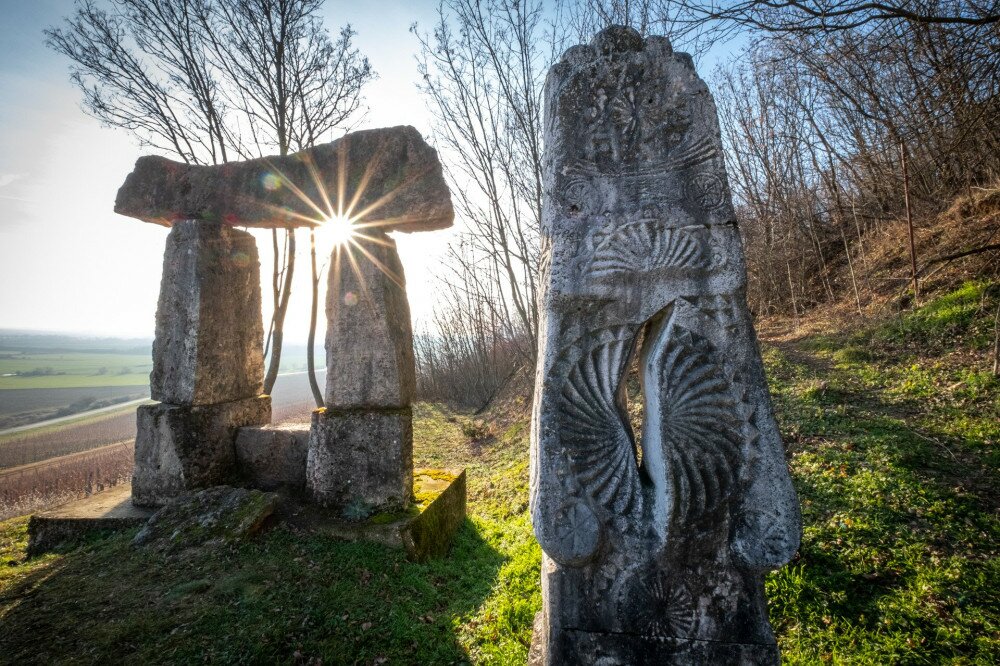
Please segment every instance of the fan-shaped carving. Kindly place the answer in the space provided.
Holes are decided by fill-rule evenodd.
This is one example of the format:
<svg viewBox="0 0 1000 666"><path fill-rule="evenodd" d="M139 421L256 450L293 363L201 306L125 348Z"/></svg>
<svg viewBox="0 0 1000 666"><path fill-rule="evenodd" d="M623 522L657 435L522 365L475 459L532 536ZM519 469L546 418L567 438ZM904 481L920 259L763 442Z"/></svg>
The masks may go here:
<svg viewBox="0 0 1000 666"><path fill-rule="evenodd" d="M618 515L625 515L639 508L640 497L638 471L634 444L619 402L619 385L631 352L633 331L626 327L604 331L596 344L588 348L574 363L567 376L561 392L560 412L563 444L570 460L574 475L581 486L597 504Z"/></svg>
<svg viewBox="0 0 1000 666"><path fill-rule="evenodd" d="M640 572L632 585L626 587L618 609L619 617L622 623L644 637L660 640L691 637L697 625L697 610L695 600L681 576L665 571L647 569Z"/></svg>
<svg viewBox="0 0 1000 666"><path fill-rule="evenodd" d="M622 271L646 271L662 268L710 268L712 259L711 247L696 235L696 230L684 228L664 228L662 221L644 219L620 226L601 240L594 252L591 268L592 273L599 276Z"/></svg>
<svg viewBox="0 0 1000 666"><path fill-rule="evenodd" d="M662 416L662 444L668 463L674 501L674 520L680 522L693 522L712 512L729 499L736 484L742 438L737 401L731 389L731 383L707 340L676 325L668 336L659 371L659 400Z"/></svg>
<svg viewBox="0 0 1000 666"><path fill-rule="evenodd" d="M685 140L670 152L666 159L655 167L665 171L678 171L690 169L712 159L716 156L716 150L715 143L711 137L703 134L697 136L697 138L691 139L689 135Z"/></svg>

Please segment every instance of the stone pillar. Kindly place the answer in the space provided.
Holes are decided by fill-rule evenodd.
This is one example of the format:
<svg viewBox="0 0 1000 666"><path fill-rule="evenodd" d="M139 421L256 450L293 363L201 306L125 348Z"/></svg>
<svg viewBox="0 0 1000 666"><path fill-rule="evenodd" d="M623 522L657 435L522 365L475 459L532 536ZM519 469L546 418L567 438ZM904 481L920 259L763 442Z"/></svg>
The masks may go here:
<svg viewBox="0 0 1000 666"><path fill-rule="evenodd" d="M361 518L373 512L403 508L412 496L412 441L411 408L415 387L415 370L411 324L403 271L394 241L381 231L366 228L352 242L336 248L331 259L326 305L328 325L326 341L327 366L326 407L314 413L307 461L306 486L316 502L341 511L346 517Z"/></svg>
<svg viewBox="0 0 1000 666"><path fill-rule="evenodd" d="M590 45L572 47L550 71L546 84L542 278L538 364L531 441L531 509L534 531L544 552L542 568L543 609L536 621L533 659L543 664L777 664L779 652L767 619L762 574L790 560L799 544L800 518L772 411L745 296L745 264L725 171L716 108L689 55L673 52L668 40L615 26L599 34ZM624 376L636 357L640 367L644 420L639 434L629 426Z"/></svg>
<svg viewBox="0 0 1000 666"><path fill-rule="evenodd" d="M252 235L215 222L186 219L175 223L167 239L156 322L150 395L160 403L138 407L132 502L144 506L160 506L184 490L225 483L233 474L235 462L234 441L236 427L267 424L270 419L270 397L261 395L263 376L263 334L258 254Z"/></svg>

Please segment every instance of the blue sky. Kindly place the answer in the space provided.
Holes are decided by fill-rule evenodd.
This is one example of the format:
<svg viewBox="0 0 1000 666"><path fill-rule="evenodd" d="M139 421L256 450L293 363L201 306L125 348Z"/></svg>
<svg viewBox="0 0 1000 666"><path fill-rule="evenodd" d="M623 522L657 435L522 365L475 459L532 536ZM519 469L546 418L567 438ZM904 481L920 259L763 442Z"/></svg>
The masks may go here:
<svg viewBox="0 0 1000 666"><path fill-rule="evenodd" d="M45 47L43 29L59 23L73 9L71 0L0 0L0 286L0 327L151 336L166 229L116 215L112 210L116 192L142 150L121 130L103 128L80 110L80 94L69 82L68 61ZM371 109L364 127L411 124L426 134L428 117L422 100L415 89L417 44L408 27L415 21L427 26L433 21L435 3L381 0L377 3L326 2L327 26L332 31L349 21L358 32L356 43L370 59L381 77L366 90ZM415 317L430 315L431 271L452 232L445 231L406 237L399 241ZM292 340L304 340L308 319L308 271L298 271L287 333ZM269 276L270 265L261 268Z"/></svg>
<svg viewBox="0 0 1000 666"><path fill-rule="evenodd" d="M0 307L0 328L20 328L129 336L152 336L166 229L113 214L114 195L142 151L122 130L104 128L81 111L79 91L69 82L68 60L44 47L43 29L60 23L74 8L71 0L0 0ZM429 30L435 18L436 0L380 0L373 2L326 0L326 26L333 32L349 21L357 31L356 44L369 58L380 77L365 90L370 111L361 128L410 124L428 136L429 115L416 89L417 71L414 55L419 47L409 28L414 22ZM407 278L411 309L418 322L430 318L434 288L433 273L454 230L400 236L398 243ZM306 339L309 297L307 257L300 256L287 323L287 337L294 342ZM270 279L269 251L262 254L262 275ZM269 248L269 235L257 231L259 248ZM714 57L701 64L702 76L709 74Z"/></svg>

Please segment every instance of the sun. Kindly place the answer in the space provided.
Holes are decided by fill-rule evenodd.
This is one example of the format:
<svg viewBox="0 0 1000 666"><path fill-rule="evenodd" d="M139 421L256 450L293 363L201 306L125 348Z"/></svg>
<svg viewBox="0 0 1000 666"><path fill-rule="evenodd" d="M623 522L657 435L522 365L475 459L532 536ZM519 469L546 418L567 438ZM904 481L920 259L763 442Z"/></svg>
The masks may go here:
<svg viewBox="0 0 1000 666"><path fill-rule="evenodd" d="M342 246L349 242L355 234L355 229L353 221L348 216L335 214L326 219L322 224L318 226L317 231L328 239L334 246Z"/></svg>

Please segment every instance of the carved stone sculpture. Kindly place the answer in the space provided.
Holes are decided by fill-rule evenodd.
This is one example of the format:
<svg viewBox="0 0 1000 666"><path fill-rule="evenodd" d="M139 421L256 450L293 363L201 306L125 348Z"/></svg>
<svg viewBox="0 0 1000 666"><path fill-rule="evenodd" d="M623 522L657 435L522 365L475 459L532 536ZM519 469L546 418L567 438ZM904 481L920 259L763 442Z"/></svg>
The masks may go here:
<svg viewBox="0 0 1000 666"><path fill-rule="evenodd" d="M533 659L546 664L674 664L778 663L778 651L767 618L761 574L790 560L799 545L800 517L768 395L757 344L745 300L745 264L726 177L715 104L687 54L674 53L665 37L642 38L631 29L615 27L600 33L590 45L572 47L550 71L546 85L541 322L532 433L531 508L534 530L543 550L543 610L536 623ZM627 373L637 364L643 410L641 433L633 433L627 414Z"/></svg>

